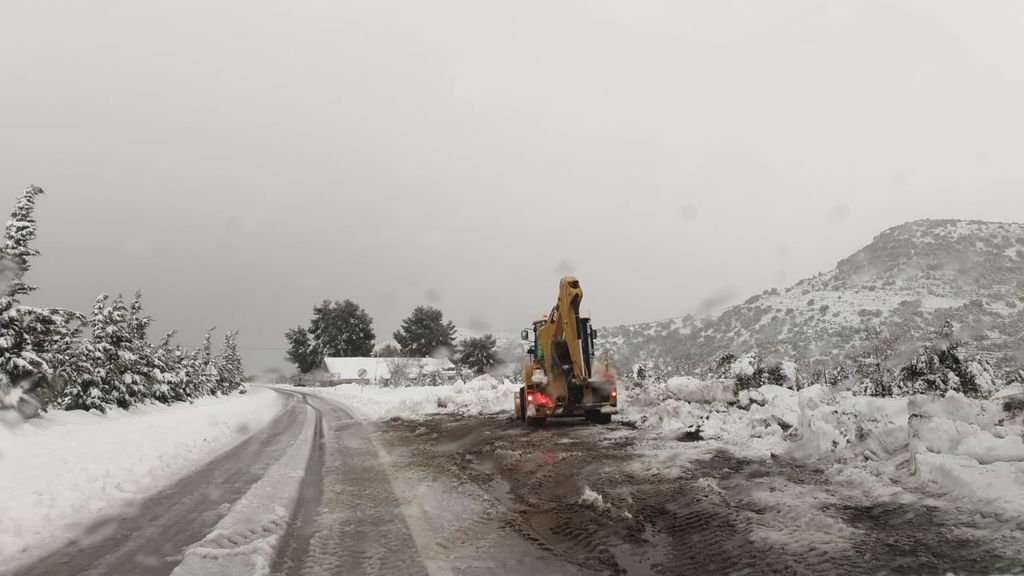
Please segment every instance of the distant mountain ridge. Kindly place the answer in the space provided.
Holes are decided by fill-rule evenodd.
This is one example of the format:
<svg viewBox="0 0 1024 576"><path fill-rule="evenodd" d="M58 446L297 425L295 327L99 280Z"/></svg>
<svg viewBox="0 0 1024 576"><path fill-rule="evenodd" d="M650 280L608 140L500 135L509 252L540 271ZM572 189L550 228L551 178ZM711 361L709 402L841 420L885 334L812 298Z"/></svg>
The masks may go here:
<svg viewBox="0 0 1024 576"><path fill-rule="evenodd" d="M893 227L876 236L870 244L838 263L834 269L800 281L785 290L770 289L712 317L687 316L656 322L605 328L602 335L602 348L612 351L621 364L641 363L658 365L675 372L699 372L722 353L742 354L753 350L767 359L792 359L802 366L848 363L864 353L883 332L906 349L929 339L946 318L953 322L959 336L969 340L969 349L1003 370L1018 368L1024 357L1024 224L957 220L919 220Z"/></svg>

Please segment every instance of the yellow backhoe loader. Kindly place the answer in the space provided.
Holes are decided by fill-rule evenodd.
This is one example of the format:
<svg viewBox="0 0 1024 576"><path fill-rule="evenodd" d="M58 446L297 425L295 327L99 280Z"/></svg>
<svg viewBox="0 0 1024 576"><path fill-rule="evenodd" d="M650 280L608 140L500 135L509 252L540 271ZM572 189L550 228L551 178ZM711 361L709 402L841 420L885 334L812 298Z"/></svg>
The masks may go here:
<svg viewBox="0 0 1024 576"><path fill-rule="evenodd" d="M526 368L525 385L517 393L515 399L515 414L517 418L531 424L542 424L550 417L584 417L594 423L607 424L618 411L617 380L613 364L597 362L594 358L594 345L597 335L591 326L589 318L581 317L579 311L583 293L578 280L573 275L561 278L558 299L548 315L533 323L532 329L522 330L522 339L531 343L528 351L530 362Z"/></svg>

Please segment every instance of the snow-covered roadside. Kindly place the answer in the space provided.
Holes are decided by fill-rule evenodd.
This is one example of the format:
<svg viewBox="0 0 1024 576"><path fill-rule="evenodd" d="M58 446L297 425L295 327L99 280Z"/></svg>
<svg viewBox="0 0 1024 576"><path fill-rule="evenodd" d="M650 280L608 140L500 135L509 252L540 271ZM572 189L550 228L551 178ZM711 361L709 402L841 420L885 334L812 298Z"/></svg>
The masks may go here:
<svg viewBox="0 0 1024 576"><path fill-rule="evenodd" d="M489 375L484 375L465 383L459 382L452 385L390 388L370 385L346 384L328 388L298 388L301 392L314 394L339 402L353 411L358 418L377 419L395 417L414 417L432 414L486 415L512 411L515 393L519 387L506 380L501 382ZM281 386L285 389L295 389L288 386Z"/></svg>
<svg viewBox="0 0 1024 576"><path fill-rule="evenodd" d="M112 410L106 415L77 411L48 413L42 418L0 426L0 494L4 495L0 525L0 558L6 566L38 556L63 545L85 528L89 522L132 506L243 440L268 422L283 407L281 396L266 388L252 387L247 395L199 399L191 404L137 406L127 411Z"/></svg>
<svg viewBox="0 0 1024 576"><path fill-rule="evenodd" d="M625 418L636 422L638 427L676 437L703 438L701 445L679 444L679 450L703 450L709 447L725 447L743 458L764 459L775 456L824 466L833 480L866 495L909 498L909 491L946 504L1024 516L1024 503L1018 496L1024 492L1024 414L1004 409L1005 399L975 400L951 393L944 397L922 395L908 398L871 398L814 386L797 392L772 385L736 393L729 382L706 383L690 378L677 378L666 382L627 387L620 392ZM718 393L709 392L709 385L722 388Z"/></svg>
<svg viewBox="0 0 1024 576"><path fill-rule="evenodd" d="M182 563L173 571L172 576L199 576L213 574L224 576L262 576L269 573L292 511L296 505L314 437L316 418L313 410L307 406L303 430L283 457L241 498L233 505L228 513L217 525L212 533L186 551Z"/></svg>

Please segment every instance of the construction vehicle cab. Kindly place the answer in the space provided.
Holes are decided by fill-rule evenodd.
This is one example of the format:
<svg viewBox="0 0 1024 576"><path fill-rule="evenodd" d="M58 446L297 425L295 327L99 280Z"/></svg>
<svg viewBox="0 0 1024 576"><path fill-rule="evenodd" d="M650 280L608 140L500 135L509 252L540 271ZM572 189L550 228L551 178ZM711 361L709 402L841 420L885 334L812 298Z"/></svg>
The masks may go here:
<svg viewBox="0 0 1024 576"><path fill-rule="evenodd" d="M584 417L595 423L608 423L617 411L617 381L613 364L597 362L594 357L594 347L596 336L589 319L580 316L579 309L583 294L579 282L575 277L568 276L561 279L558 300L548 315L533 323L532 329L524 329L521 335L523 340L531 343L528 349L529 361L525 371L525 386L519 390L514 400L516 418L539 425L551 417Z"/></svg>

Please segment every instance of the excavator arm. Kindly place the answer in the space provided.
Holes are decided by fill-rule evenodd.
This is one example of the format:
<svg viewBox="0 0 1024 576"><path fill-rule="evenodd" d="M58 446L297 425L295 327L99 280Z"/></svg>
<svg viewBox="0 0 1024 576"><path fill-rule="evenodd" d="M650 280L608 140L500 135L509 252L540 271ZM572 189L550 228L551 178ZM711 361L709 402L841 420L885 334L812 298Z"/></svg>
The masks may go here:
<svg viewBox="0 0 1024 576"><path fill-rule="evenodd" d="M583 294L579 281L574 276L567 276L561 279L558 300L548 317L547 323L540 331L540 340L545 343L548 350L545 360L549 373L563 373L569 380L579 383L587 382L589 375L589 368L584 357L581 338L589 338L589 334L579 334L579 309Z"/></svg>

